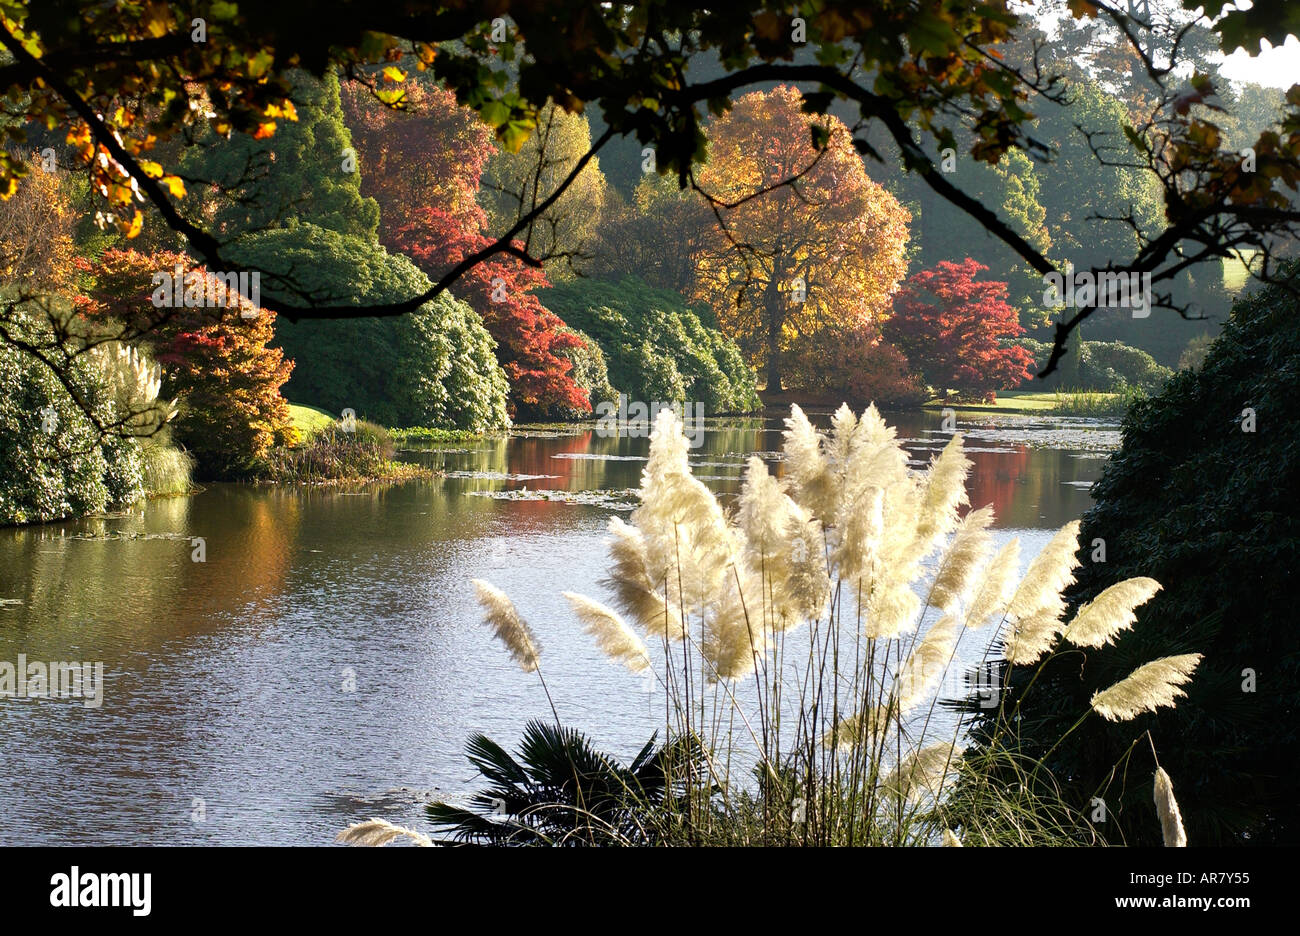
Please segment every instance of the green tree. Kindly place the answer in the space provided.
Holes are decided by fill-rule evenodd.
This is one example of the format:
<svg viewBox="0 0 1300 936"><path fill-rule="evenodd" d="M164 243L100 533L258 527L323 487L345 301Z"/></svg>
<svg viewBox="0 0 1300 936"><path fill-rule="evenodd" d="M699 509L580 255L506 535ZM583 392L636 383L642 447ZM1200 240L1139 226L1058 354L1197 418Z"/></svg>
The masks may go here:
<svg viewBox="0 0 1300 936"><path fill-rule="evenodd" d="M292 95L298 119L281 121L272 135L234 134L228 139L209 137L204 146L188 151L183 175L209 184L189 186L190 198L220 233L234 235L305 222L343 234L375 239L379 227L379 206L374 199L361 196L361 178L350 132L344 122L338 78L330 71L320 81L302 71L293 73Z"/></svg>

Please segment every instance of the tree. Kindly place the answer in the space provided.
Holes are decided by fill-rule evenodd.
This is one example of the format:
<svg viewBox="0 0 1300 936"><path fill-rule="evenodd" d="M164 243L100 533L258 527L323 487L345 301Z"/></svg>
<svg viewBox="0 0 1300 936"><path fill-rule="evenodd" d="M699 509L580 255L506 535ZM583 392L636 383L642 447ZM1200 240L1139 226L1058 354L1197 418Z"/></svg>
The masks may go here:
<svg viewBox="0 0 1300 936"><path fill-rule="evenodd" d="M534 207L559 188L591 145L590 125L585 115L568 113L550 101L540 112L537 129L516 153L498 148L493 154L483 175L481 200L488 215L488 231L505 231L527 216ZM597 157L587 163L553 203L538 215L523 240L524 250L548 257L545 270L553 278L563 278L585 269L592 256L607 195L607 185Z"/></svg>
<svg viewBox="0 0 1300 936"><path fill-rule="evenodd" d="M1005 282L976 280L976 275L987 268L968 257L960 263L940 262L935 269L920 272L910 277L894 298L894 314L883 325L885 335L940 394L952 388L963 393L982 395L1016 386L1031 375L1027 369L1034 361L1030 352L1010 341L1024 333L1015 311L1005 300L1008 290Z"/></svg>
<svg viewBox="0 0 1300 936"><path fill-rule="evenodd" d="M483 430L508 426L506 409L507 381L494 356L494 343L478 315L466 304L442 294L410 315L377 319L358 318L292 323L281 319L276 322L276 340L296 367L285 389L292 399L337 413L352 407L357 415L393 427L424 426ZM234 259L256 262L269 273L261 285L264 299L281 288L280 272L287 276L293 289L306 289L319 296L350 297L358 306L420 291L429 280L406 256L391 253L371 241L306 224L266 232L242 240ZM360 296L352 294L358 281L366 287Z"/></svg>
<svg viewBox="0 0 1300 936"><path fill-rule="evenodd" d="M272 447L294 441L293 421L281 390L294 368L281 350L267 345L275 336L275 314L257 308L239 309L237 297L222 292L220 307L176 307L169 317L147 333L146 345L162 368L162 395L182 401L173 436L196 457L199 476L218 479L241 478L255 473ZM135 251L114 249L105 252L91 268L96 284L90 292L94 318L131 322L150 304L155 288L154 274L164 272L171 276L178 265L188 274L206 276L206 269L193 266L184 255L164 252L147 255Z"/></svg>
<svg viewBox="0 0 1300 936"><path fill-rule="evenodd" d="M1300 778L1294 768L1300 736L1300 633L1294 626L1294 570L1300 562L1300 450L1290 429L1300 418L1300 317L1295 291L1280 283L1236 304L1232 318L1198 369L1177 372L1157 397L1133 405L1123 423L1123 442L1092 489L1095 505L1082 520L1077 583L1066 593L1070 606L1064 619L1111 584L1135 575L1152 576L1165 588L1137 612L1137 623L1112 646L1055 656L1039 674L1016 667L1007 690L1011 705L1019 702L1017 728L1023 755L1031 761L1042 757L1069 802L1082 809L1098 796L1106 803L1108 838L1137 845L1160 844L1160 828L1147 791L1122 779L1150 771L1152 745L1170 776L1187 779L1178 792L1190 844L1290 844L1300 835ZM1206 658L1177 709L1144 716L1130 726L1090 718L1056 746L1092 693L1115 683L1142 660L1194 650ZM982 717L981 735L993 726Z"/></svg>
<svg viewBox="0 0 1300 936"><path fill-rule="evenodd" d="M830 321L869 324L886 308L888 296L905 271L903 252L909 215L888 192L868 178L845 125L831 116L819 125L823 145L819 150L808 132L799 91L788 86L744 96L709 128L709 160L700 171L699 185L718 208L720 222L697 257L695 295L713 307L723 328L765 373L768 391L781 390L782 358L796 339L810 340Z"/></svg>
<svg viewBox="0 0 1300 936"><path fill-rule="evenodd" d="M304 19L300 10L218 3L199 24L166 4L103 5L52 0L38 4L14 3L4 10L0 42L13 60L0 67L0 81L19 116L34 125L65 129L72 156L86 169L109 223L134 236L145 222L136 193L214 270L227 266L229 245L176 206L185 184L173 169L150 158L165 143L207 124L218 136L240 131L263 139L294 118L291 73L300 66L319 74L337 66L372 86L383 103L402 106L402 66L429 69L490 124L505 147L517 150L533 131L548 99L570 111L599 106L606 124L577 171L613 136L632 136L655 149L658 166L688 185L705 152L701 127L705 108L717 114L744 88L780 81L807 84L810 112L823 113L837 100L857 108L857 126L880 129L896 146L902 165L1013 248L1041 276L1056 270L1044 254L937 169L926 145L952 143L956 125L971 129L970 156L993 164L1011 149L1034 150L1030 100L1062 100L1055 75L1008 61L1004 52L1031 27L1026 15L999 2L971 5L925 0L920 5L839 0L794 11L771 0L757 6L730 1L680 11L660 4L591 7L572 0L514 8L503 38L472 4L409 2L396 12L386 6L327 0ZM1156 284L1174 280L1187 268L1245 244L1271 252L1300 229L1300 211L1292 201L1300 181L1300 89L1290 95L1282 122L1261 134L1254 147L1261 165L1252 173L1191 106L1213 95L1213 79L1196 73L1184 88L1180 69L1150 60L1135 34L1129 40L1157 88L1156 113L1126 137L1129 155L1162 186L1164 227L1127 257L1110 258L1109 267L1149 273ZM291 294L273 297L269 308L293 318L405 315L446 290L472 263L506 251L552 202L546 200L524 221L420 293L366 308ZM1294 21L1281 3L1260 3L1219 16L1213 27L1223 49L1283 42ZM1057 322L1047 369L1054 368L1073 329L1095 311L1090 305ZM1068 4L1071 17L1096 14L1127 28L1130 18L1111 0ZM687 63L715 55L725 70L719 78L683 80ZM27 170L15 154L0 153L0 196ZM790 63L799 40L806 42L814 60ZM853 140L868 156L884 158L866 135Z"/></svg>
<svg viewBox="0 0 1300 936"><path fill-rule="evenodd" d="M210 216L214 231L230 236L285 226L295 222L308 222L340 233L374 239L378 230L379 208L375 201L362 195L351 136L343 118L338 77L329 72L320 81L301 71L291 74L295 120L288 121L271 136L236 134L227 139L210 134L201 148L189 150L183 167L186 178L203 182L189 186L189 198L198 213Z"/></svg>
<svg viewBox="0 0 1300 936"><path fill-rule="evenodd" d="M574 327L596 339L606 359L610 383L633 400L647 403L702 402L708 412L752 412L760 407L754 374L736 345L716 328L707 308L689 305L674 291L651 288L644 280L628 277L618 281L581 278L543 290L541 300Z"/></svg>

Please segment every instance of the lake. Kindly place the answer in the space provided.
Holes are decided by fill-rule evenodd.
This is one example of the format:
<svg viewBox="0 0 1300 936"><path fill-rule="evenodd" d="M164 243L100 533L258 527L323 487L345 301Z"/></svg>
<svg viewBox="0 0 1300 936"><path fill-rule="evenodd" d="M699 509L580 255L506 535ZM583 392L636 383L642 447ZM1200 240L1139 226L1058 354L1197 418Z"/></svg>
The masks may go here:
<svg viewBox="0 0 1300 936"><path fill-rule="evenodd" d="M428 448L405 455L448 473L435 481L341 489L215 484L192 496L151 500L124 514L0 531L0 661L102 661L103 703L90 708L84 699L0 698L0 844L328 844L341 827L372 815L425 828L421 806L430 796L455 798L475 788L475 774L462 755L467 736L480 730L512 749L526 720L550 714L535 675L520 673L482 622L469 579L483 577L509 593L540 638L544 672L561 717L613 753L629 758L662 723L663 697L647 691L642 679L605 660L573 620L560 591L571 590L608 600L598 583L605 569L604 531L610 516L631 508L649 441L643 437L601 438L589 426ZM1060 526L1082 514L1118 432L1099 421L1035 416L972 416L957 421L975 466L968 487L972 505L995 504L997 542L1020 535L1026 563ZM734 496L747 455L780 451L780 419L710 420L692 457L696 473L715 490ZM937 412L890 415L919 469L946 443Z"/></svg>

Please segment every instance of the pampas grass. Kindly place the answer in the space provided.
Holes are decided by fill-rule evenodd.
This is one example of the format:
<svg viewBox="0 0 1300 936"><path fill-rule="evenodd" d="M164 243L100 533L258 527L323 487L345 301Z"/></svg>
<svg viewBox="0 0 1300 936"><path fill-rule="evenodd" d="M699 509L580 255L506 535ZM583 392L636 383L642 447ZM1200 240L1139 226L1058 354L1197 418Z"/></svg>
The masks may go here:
<svg viewBox="0 0 1300 936"><path fill-rule="evenodd" d="M563 595L571 605L579 621L583 623L587 633L595 639L600 649L610 658L624 664L631 672L642 672L650 667L651 662L647 648L643 641L617 613L596 601L573 592L564 592Z"/></svg>
<svg viewBox="0 0 1300 936"><path fill-rule="evenodd" d="M334 841L344 844L356 846L381 847L399 838L408 838L418 847L430 847L435 843L427 836L415 830L393 824L383 819L372 818L365 821L354 824L339 832Z"/></svg>
<svg viewBox="0 0 1300 936"><path fill-rule="evenodd" d="M1098 648L1111 644L1120 633L1130 629L1136 621L1134 609L1150 600L1161 588L1160 583L1148 577L1138 577L1116 583L1101 592L1096 598L1080 607L1076 615L1064 633L1064 638L1075 646Z"/></svg>
<svg viewBox="0 0 1300 936"><path fill-rule="evenodd" d="M1154 800L1162 826L1163 842L1166 847L1187 847L1187 841L1178 804L1174 796L1171 779L1164 769L1157 767L1154 779Z"/></svg>
<svg viewBox="0 0 1300 936"><path fill-rule="evenodd" d="M1203 657L1197 653L1160 658L1140 667L1125 679L1105 690L1093 694L1090 707L1109 721L1127 721L1162 707L1173 707L1178 699L1186 695L1179 687L1188 682Z"/></svg>
<svg viewBox="0 0 1300 936"><path fill-rule="evenodd" d="M992 757L982 757L979 779L960 757L961 721L948 738L932 738L931 720L962 640L974 632L990 650L1001 642L1009 666L1043 665L1064 647L1106 647L1133 627L1136 609L1160 588L1151 578L1123 581L1081 608L1066 628L1063 590L1074 581L1079 522L1062 527L1019 577L1020 543L1013 538L993 554L992 508L967 509L966 481L971 465L956 435L923 472L909 470L907 453L873 406L858 417L842 406L823 433L795 406L786 422L780 477L759 458L749 458L740 495L731 511L692 473L680 419L669 409L657 415L635 511L609 522L607 587L613 607L574 592L564 592L577 620L605 655L636 673L652 668L665 691L664 727L669 737L698 737L706 751L707 774L687 777L685 802L673 804L666 822L684 829L686 839L752 843L886 844L928 843L953 837L945 808L958 773L973 781L962 797L964 810L987 804L993 818L962 821L967 842L1065 840L1073 836L1071 807L1053 802L1038 817L1033 783L986 784L996 765L1015 764L1014 776L1031 782L1049 755L1023 769L996 744L1015 716L999 711ZM1090 709L1113 721L1174 703L1200 656L1158 659L1094 698ZM536 639L507 597L486 582L474 581L489 624L522 668L540 674Z"/></svg>
<svg viewBox="0 0 1300 936"><path fill-rule="evenodd" d="M532 631L518 613L514 605L504 593L486 581L475 578L472 582L476 590L478 599L485 611L485 619L493 629L495 635L507 649L511 656L524 672L532 672L538 669L539 652L537 643Z"/></svg>

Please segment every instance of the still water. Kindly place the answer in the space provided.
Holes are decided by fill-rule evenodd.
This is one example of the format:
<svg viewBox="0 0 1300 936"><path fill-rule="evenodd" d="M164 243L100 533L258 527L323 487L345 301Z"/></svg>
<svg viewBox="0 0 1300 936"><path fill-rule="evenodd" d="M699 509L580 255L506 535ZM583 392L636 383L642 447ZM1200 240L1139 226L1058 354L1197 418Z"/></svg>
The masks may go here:
<svg viewBox="0 0 1300 936"><path fill-rule="evenodd" d="M154 500L126 514L0 532L0 660L103 662L103 701L93 709L78 699L0 698L0 844L327 844L341 827L371 815L423 827L422 805L429 797L456 797L474 788L474 773L462 756L466 737L481 730L512 749L526 720L550 714L535 676L519 672L481 622L469 579L485 577L511 595L540 638L544 671L561 718L619 756L630 757L662 722L663 702L638 678L602 658L570 616L559 591L574 590L603 600L604 530L610 516L631 506L648 445L644 437L602 438L586 430L524 434L408 454L449 474L437 481L341 490L214 485L194 496ZM997 541L1020 535L1026 564L1056 529L1088 509L1088 489L1118 438L1112 427L1085 420L1001 416L959 421L974 467L968 488L972 505L995 505ZM746 456L764 452L779 472L780 420L710 421L692 458L696 473L718 492L735 495ZM937 413L889 416L919 468L945 443ZM192 561L201 537L205 562Z"/></svg>

